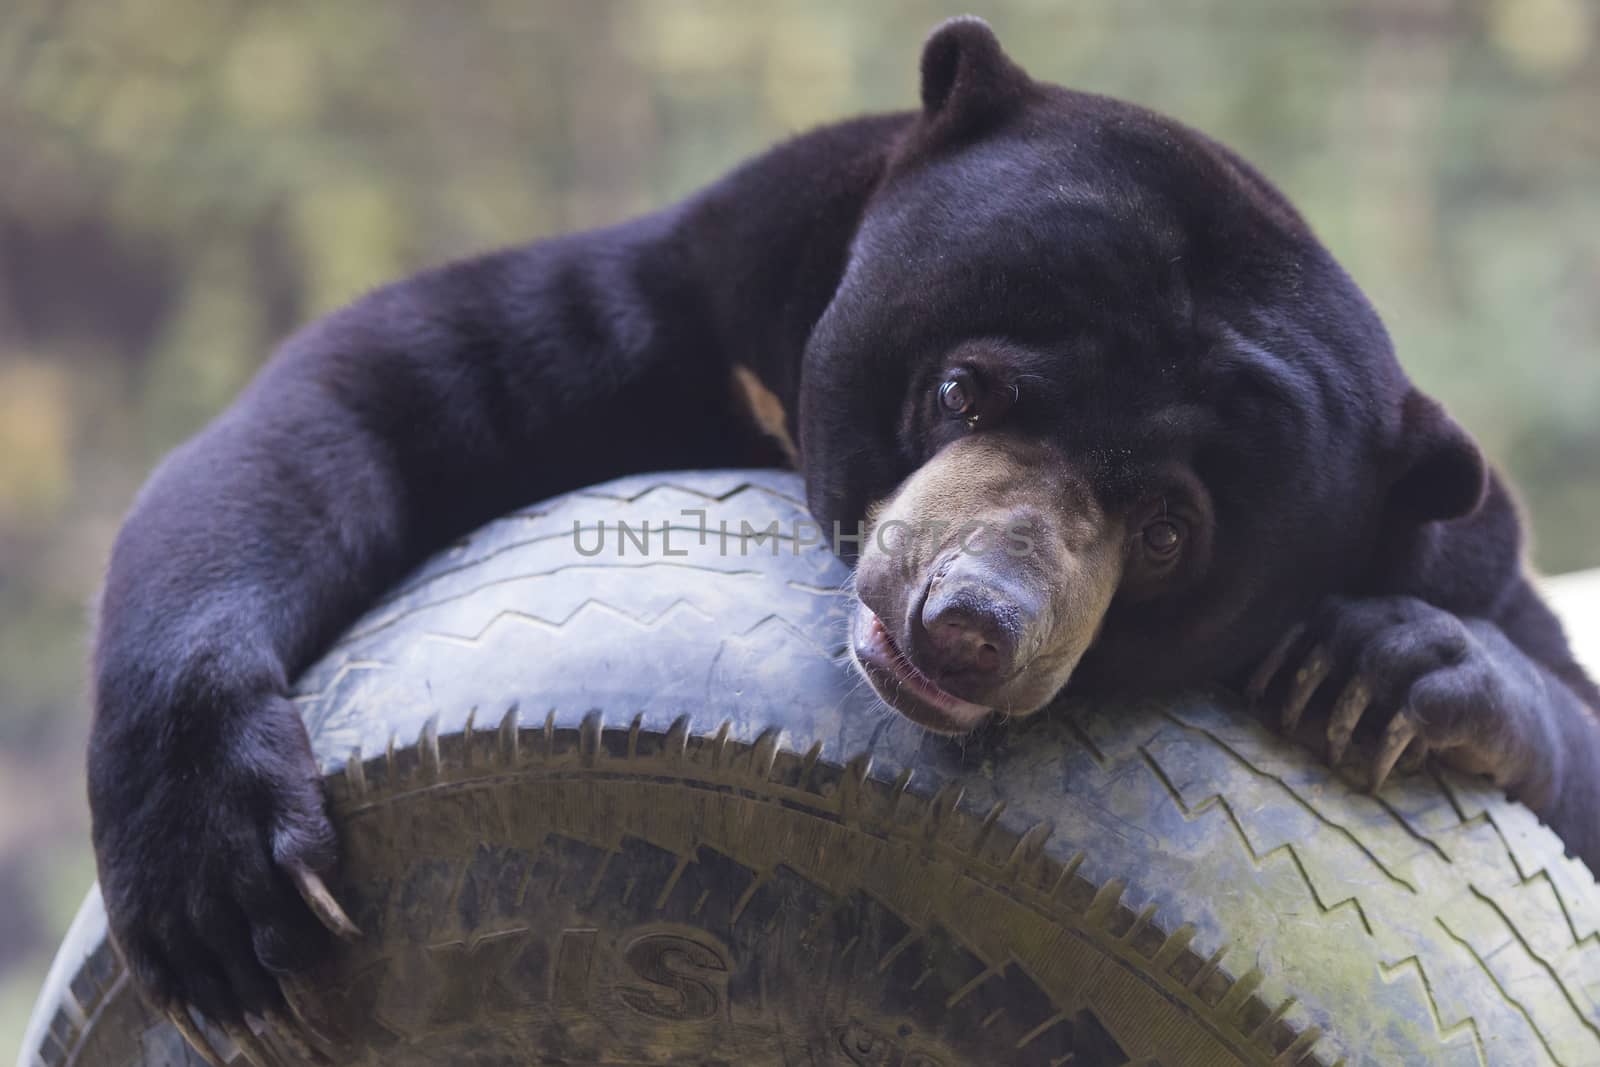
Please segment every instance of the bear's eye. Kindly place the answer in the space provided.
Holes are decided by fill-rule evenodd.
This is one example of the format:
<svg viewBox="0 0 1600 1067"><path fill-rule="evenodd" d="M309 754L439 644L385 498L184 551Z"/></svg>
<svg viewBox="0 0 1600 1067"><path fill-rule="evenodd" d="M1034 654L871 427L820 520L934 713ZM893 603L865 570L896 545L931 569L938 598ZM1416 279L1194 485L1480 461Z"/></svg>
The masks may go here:
<svg viewBox="0 0 1600 1067"><path fill-rule="evenodd" d="M1019 398L1018 387L989 379L983 370L968 366L959 366L948 371L936 394L939 412L947 419L961 420L969 430L983 429L995 424L1015 405Z"/></svg>
<svg viewBox="0 0 1600 1067"><path fill-rule="evenodd" d="M1167 562L1175 558L1182 549L1184 537L1184 532L1179 521L1169 517L1162 517L1149 522L1143 529L1143 541L1148 554L1157 562Z"/></svg>
<svg viewBox="0 0 1600 1067"><path fill-rule="evenodd" d="M982 396L981 384L970 370L959 368L954 369L938 389L939 406L947 417L976 421Z"/></svg>

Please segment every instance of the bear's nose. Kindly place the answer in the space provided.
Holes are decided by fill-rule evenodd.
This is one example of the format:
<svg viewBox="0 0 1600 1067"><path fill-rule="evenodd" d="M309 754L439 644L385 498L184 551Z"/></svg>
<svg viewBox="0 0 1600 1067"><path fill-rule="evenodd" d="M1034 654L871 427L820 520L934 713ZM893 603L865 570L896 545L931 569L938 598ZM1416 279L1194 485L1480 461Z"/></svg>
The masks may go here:
<svg viewBox="0 0 1600 1067"><path fill-rule="evenodd" d="M989 676L997 674L1002 664L1010 659L1011 639L994 616L955 606L947 606L924 622L931 648L941 673L966 673Z"/></svg>
<svg viewBox="0 0 1600 1067"><path fill-rule="evenodd" d="M929 589L920 614L923 659L930 674L942 681L966 681L977 686L990 683L1009 675L1016 664L1018 650L1038 614L1025 601L1029 600L991 578L947 576Z"/></svg>

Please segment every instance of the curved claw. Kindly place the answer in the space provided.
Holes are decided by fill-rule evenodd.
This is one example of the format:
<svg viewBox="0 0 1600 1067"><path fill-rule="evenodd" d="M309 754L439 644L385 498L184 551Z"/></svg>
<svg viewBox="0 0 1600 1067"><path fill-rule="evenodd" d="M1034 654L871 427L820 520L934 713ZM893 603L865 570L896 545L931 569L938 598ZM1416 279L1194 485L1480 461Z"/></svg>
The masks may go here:
<svg viewBox="0 0 1600 1067"><path fill-rule="evenodd" d="M1349 682L1336 700L1330 713L1327 728L1329 764L1336 767L1341 761L1359 723L1370 703L1372 694L1369 686L1358 676Z"/></svg>
<svg viewBox="0 0 1600 1067"><path fill-rule="evenodd" d="M1267 688L1280 670L1289 653L1305 632L1305 624L1299 623L1291 627L1258 666L1248 683L1245 691L1248 702L1252 705L1258 704L1264 695Z"/></svg>
<svg viewBox="0 0 1600 1067"><path fill-rule="evenodd" d="M328 889L321 877L303 864L295 863L288 866L288 872L301 896L322 924L338 937L351 942L362 936L359 929L348 916Z"/></svg>
<svg viewBox="0 0 1600 1067"><path fill-rule="evenodd" d="M251 1029L247 1023L237 1023L221 1022L219 1026L239 1051L240 1055L253 1067L278 1067L279 1058Z"/></svg>
<svg viewBox="0 0 1600 1067"><path fill-rule="evenodd" d="M278 1009L268 1009L264 1019L279 1039L291 1048L300 1059L310 1064L330 1064L335 1062L332 1052L332 1044L304 1015L288 997L285 990L285 998L289 1011L288 1016Z"/></svg>
<svg viewBox="0 0 1600 1067"><path fill-rule="evenodd" d="M1282 712L1282 730L1291 735L1298 726L1305 708L1314 694L1332 671L1332 659L1320 645L1311 651L1302 665L1295 673L1291 692Z"/></svg>
<svg viewBox="0 0 1600 1067"><path fill-rule="evenodd" d="M180 1006L166 1008L164 1013L173 1026L196 1053L211 1067L228 1067L201 1030L193 1021L186 1007Z"/></svg>
<svg viewBox="0 0 1600 1067"><path fill-rule="evenodd" d="M1386 730L1373 765L1370 791L1377 792L1388 778L1395 765L1417 734L1417 729L1407 712L1403 710L1394 717Z"/></svg>

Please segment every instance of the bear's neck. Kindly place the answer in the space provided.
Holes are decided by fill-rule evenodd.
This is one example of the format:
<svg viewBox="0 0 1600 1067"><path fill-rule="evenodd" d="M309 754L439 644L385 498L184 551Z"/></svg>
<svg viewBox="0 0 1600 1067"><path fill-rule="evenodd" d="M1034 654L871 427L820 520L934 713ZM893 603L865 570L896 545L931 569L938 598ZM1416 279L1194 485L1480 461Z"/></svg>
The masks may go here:
<svg viewBox="0 0 1600 1067"><path fill-rule="evenodd" d="M910 112L862 118L818 129L779 145L744 164L681 206L672 229L702 312L706 314L718 352L728 363L746 366L773 392L792 418L798 406L800 358L810 333L840 284L856 229L900 136L913 120Z"/></svg>

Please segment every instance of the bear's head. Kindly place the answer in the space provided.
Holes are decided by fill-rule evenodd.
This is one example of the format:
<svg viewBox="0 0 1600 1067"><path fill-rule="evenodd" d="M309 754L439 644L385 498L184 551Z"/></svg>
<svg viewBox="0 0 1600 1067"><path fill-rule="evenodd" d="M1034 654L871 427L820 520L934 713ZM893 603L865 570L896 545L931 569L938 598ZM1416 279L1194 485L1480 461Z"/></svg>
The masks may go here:
<svg viewBox="0 0 1600 1067"><path fill-rule="evenodd" d="M1284 197L1244 161L1205 136L1137 107L1036 82L1015 66L982 21L964 17L937 28L922 53L921 111L905 129L857 230L843 280L808 342L802 370L799 429L811 507L821 522L851 532L864 519L851 641L860 667L888 703L935 730L966 731L991 713L1029 714L1067 687L1168 687L1229 678L1263 653L1321 595L1357 583L1386 534L1471 513L1485 494L1486 467L1468 436L1405 378L1378 315Z"/></svg>

